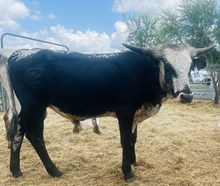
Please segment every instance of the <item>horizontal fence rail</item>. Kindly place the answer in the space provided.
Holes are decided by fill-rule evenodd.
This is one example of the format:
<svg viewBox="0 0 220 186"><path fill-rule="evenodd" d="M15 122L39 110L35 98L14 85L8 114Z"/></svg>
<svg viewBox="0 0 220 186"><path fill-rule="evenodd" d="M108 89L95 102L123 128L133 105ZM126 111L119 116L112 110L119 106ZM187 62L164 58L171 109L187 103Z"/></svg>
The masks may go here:
<svg viewBox="0 0 220 186"><path fill-rule="evenodd" d="M194 99L205 100L213 100L215 96L215 92L213 88L212 82L210 81L206 82L208 81L205 81L201 82L190 82L190 88L194 96Z"/></svg>
<svg viewBox="0 0 220 186"><path fill-rule="evenodd" d="M47 41L37 39L29 37L18 35L10 33L5 33L1 35L1 48L4 48L4 41L3 43L5 36L19 37L18 38L26 39L39 42L48 44L53 45L54 45L65 48L68 52L69 50L69 48L65 45L60 44Z"/></svg>

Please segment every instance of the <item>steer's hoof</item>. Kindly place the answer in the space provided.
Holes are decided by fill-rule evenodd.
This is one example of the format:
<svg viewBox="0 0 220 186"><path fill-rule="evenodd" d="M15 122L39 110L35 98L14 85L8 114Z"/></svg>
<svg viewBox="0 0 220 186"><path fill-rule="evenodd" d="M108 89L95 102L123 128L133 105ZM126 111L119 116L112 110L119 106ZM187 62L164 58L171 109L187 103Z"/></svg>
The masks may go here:
<svg viewBox="0 0 220 186"><path fill-rule="evenodd" d="M130 163L134 166L138 166L138 164L139 163L135 162Z"/></svg>
<svg viewBox="0 0 220 186"><path fill-rule="evenodd" d="M14 178L17 178L22 176L23 175L21 171L14 171L12 174Z"/></svg>
<svg viewBox="0 0 220 186"><path fill-rule="evenodd" d="M134 174L132 172L130 173L129 173L125 175L124 176L125 181L128 182L134 182L135 178Z"/></svg>
<svg viewBox="0 0 220 186"><path fill-rule="evenodd" d="M98 127L94 127L93 130L93 132L97 134L101 134L101 133Z"/></svg>
<svg viewBox="0 0 220 186"><path fill-rule="evenodd" d="M61 171L57 170L53 173L52 177L53 175L54 178L58 178L62 176L63 174Z"/></svg>
<svg viewBox="0 0 220 186"><path fill-rule="evenodd" d="M80 132L81 130L82 132L82 127L77 125L75 125L73 129L73 133L76 134Z"/></svg>
<svg viewBox="0 0 220 186"><path fill-rule="evenodd" d="M48 169L47 170L47 171L52 177L57 178L63 175L64 174L60 171L58 171L60 170L55 167L52 168Z"/></svg>

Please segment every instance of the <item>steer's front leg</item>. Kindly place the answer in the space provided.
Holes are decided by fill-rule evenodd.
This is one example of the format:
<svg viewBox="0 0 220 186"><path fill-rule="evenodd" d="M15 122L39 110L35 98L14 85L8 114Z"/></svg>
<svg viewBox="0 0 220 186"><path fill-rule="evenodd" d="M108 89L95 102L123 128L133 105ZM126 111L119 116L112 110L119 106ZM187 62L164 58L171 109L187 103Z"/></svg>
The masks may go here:
<svg viewBox="0 0 220 186"><path fill-rule="evenodd" d="M119 122L120 133L122 149L122 170L124 174L124 179L129 182L132 181L134 181L134 174L132 173L131 166L132 156L131 158L132 150L132 125L133 121L134 111L133 109L129 107L125 107L118 112L117 115Z"/></svg>
<svg viewBox="0 0 220 186"><path fill-rule="evenodd" d="M137 166L136 157L135 149L135 145L137 140L137 125L133 133L132 134L132 140L131 155L131 164L135 166Z"/></svg>

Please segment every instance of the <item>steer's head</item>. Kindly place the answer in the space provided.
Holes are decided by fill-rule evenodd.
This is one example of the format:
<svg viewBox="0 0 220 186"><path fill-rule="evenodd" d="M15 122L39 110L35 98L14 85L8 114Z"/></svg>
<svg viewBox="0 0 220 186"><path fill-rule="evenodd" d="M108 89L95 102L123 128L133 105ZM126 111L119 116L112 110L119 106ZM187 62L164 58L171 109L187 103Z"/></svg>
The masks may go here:
<svg viewBox="0 0 220 186"><path fill-rule="evenodd" d="M206 66L206 62L196 57L197 56L203 54L213 48L214 46L203 48L194 48L190 46L175 45L171 45L163 46L152 48L144 48L132 46L126 44L122 44L126 47L130 49L143 55L151 57L157 60L160 70L159 77L161 88L167 93L169 97L174 98L183 103L190 103L193 99L193 95L189 87L189 74L191 69L194 69L196 66L198 70L202 69Z"/></svg>

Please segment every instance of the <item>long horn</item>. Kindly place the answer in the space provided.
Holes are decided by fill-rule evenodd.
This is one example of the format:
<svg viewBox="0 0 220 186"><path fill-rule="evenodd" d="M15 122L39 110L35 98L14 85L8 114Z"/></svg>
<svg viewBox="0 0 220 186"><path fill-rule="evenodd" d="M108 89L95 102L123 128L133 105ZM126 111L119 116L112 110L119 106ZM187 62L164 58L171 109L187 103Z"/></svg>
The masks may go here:
<svg viewBox="0 0 220 186"><path fill-rule="evenodd" d="M129 49L140 54L146 55L152 57L157 58L161 57L157 54L159 53L155 50L156 49L150 48L139 47L133 46L126 44L123 43L123 47L124 46Z"/></svg>
<svg viewBox="0 0 220 186"><path fill-rule="evenodd" d="M212 45L214 46L211 46L203 48L193 48L191 51L191 57L194 57L205 53L214 48L216 46Z"/></svg>

